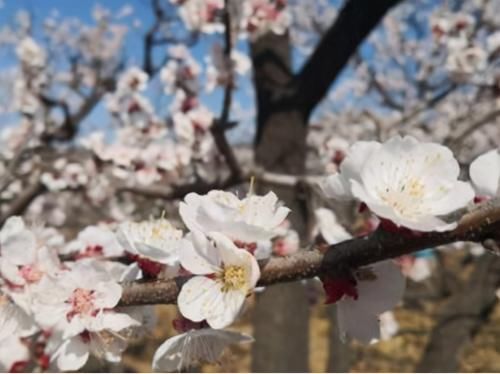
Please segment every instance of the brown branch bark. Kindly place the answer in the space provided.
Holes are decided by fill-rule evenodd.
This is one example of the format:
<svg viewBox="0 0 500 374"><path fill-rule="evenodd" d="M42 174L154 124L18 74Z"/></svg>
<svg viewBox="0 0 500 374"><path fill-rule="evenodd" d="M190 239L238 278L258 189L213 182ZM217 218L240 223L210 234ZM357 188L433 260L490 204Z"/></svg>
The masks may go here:
<svg viewBox="0 0 500 374"><path fill-rule="evenodd" d="M287 257L272 258L261 264L261 277L257 285L263 286L309 278L328 273L342 273L351 269L372 264L381 261L418 251L423 249L460 241L482 242L489 239L499 240L500 236L500 200L496 199L482 204L463 216L460 220L456 229L446 232L433 232L410 236L402 234L389 232L379 229L367 236L352 239L329 247L325 254L316 249L301 251L294 255ZM144 281L125 285L120 305L154 304L161 303L167 304L175 303L181 284L185 278L163 281Z"/></svg>

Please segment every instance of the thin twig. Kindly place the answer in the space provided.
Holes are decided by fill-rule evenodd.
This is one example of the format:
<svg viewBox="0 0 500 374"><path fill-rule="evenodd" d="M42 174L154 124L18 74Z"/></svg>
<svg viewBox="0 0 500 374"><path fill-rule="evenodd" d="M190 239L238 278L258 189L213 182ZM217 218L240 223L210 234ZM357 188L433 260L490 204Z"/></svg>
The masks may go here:
<svg viewBox="0 0 500 374"><path fill-rule="evenodd" d="M4 214L0 218L0 226L2 226L9 217L15 215L21 215L34 199L45 191L45 187L38 177L37 180L32 184L25 189L23 191L10 205Z"/></svg>
<svg viewBox="0 0 500 374"><path fill-rule="evenodd" d="M241 171L240 166L235 156L232 148L229 144L226 137L225 131L228 127L230 110L232 101L232 97L234 85L234 72L231 60L232 41L231 40L231 19L228 8L228 0L225 0L223 13L223 17L225 29L224 38L225 43L224 48L224 59L228 64L227 68L229 75L224 88L224 94L223 103L220 116L215 122L211 129L214 140L219 151L223 156L231 172L230 180L241 181Z"/></svg>

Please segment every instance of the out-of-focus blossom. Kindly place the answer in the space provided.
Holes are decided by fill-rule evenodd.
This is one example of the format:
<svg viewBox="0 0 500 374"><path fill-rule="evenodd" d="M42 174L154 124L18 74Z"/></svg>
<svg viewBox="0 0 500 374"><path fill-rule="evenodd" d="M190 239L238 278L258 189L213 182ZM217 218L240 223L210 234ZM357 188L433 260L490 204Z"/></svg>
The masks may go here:
<svg viewBox="0 0 500 374"><path fill-rule="evenodd" d="M31 67L35 67L39 68L44 66L46 62L46 54L44 50L30 37L26 37L19 43L16 49L16 53L21 62L26 65Z"/></svg>
<svg viewBox="0 0 500 374"><path fill-rule="evenodd" d="M469 172L471 180L478 196L494 197L498 194L500 182L500 155L497 149L493 149L477 157L470 165Z"/></svg>
<svg viewBox="0 0 500 374"><path fill-rule="evenodd" d="M124 251L123 247L119 243L114 233L110 230L104 227L96 226L89 226L78 233L78 235L76 239L68 243L61 253L66 254L74 254L78 257L117 257L123 255Z"/></svg>
<svg viewBox="0 0 500 374"><path fill-rule="evenodd" d="M355 270L350 278L331 278L327 277L322 281L327 297L327 303L337 302L337 317L341 334L350 336L364 343L369 343L380 339L380 330L379 315L392 309L402 298L405 287L405 281L398 267L390 261L383 261L366 267Z"/></svg>
<svg viewBox="0 0 500 374"><path fill-rule="evenodd" d="M4 340L0 346L0 371L5 373L9 372L13 373L16 372L20 372L24 371L27 367L29 363L30 359L30 352L28 347L19 337L14 335L10 335L6 340Z"/></svg>
<svg viewBox="0 0 500 374"><path fill-rule="evenodd" d="M192 231L198 231L210 236L214 232L223 234L235 242L238 247L245 248L251 252L256 251L258 242L269 240L277 235L277 229L289 213L289 209L279 205L277 196L271 192L264 196L250 195L242 199L230 192L213 190L206 195L199 195L195 193L188 194L180 205L179 211L185 225Z"/></svg>

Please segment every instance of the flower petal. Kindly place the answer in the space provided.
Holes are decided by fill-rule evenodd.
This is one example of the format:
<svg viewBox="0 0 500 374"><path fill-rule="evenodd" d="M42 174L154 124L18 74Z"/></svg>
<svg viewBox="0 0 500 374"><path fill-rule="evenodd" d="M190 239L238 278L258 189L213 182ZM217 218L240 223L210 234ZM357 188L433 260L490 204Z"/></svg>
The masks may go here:
<svg viewBox="0 0 500 374"><path fill-rule="evenodd" d="M360 307L354 306L350 303L346 303L342 301L338 303L337 314L337 318L341 334L345 334L360 341L365 344L368 344L374 340L378 340L380 336L380 329L378 319L376 315L371 314Z"/></svg>
<svg viewBox="0 0 500 374"><path fill-rule="evenodd" d="M195 322L199 322L211 315L218 315L223 307L222 298L221 286L215 281L206 277L198 276L187 281L182 287L177 300L179 309L183 316Z"/></svg>
<svg viewBox="0 0 500 374"><path fill-rule="evenodd" d="M214 329L221 329L226 327L233 323L235 319L236 319L240 312L246 297L246 293L239 290L231 291L222 293L222 299L220 302L221 306L220 310L216 314L215 312L208 315L206 319L208 324Z"/></svg>
<svg viewBox="0 0 500 374"><path fill-rule="evenodd" d="M402 299L405 288L405 278L402 274L400 269L393 261L389 260L376 263L368 267L369 271L372 271L377 278L373 280L358 280L357 287L359 297L358 300L353 300L357 305L373 315L378 315L395 307Z"/></svg>
<svg viewBox="0 0 500 374"><path fill-rule="evenodd" d="M2 257L17 265L27 265L31 264L35 261L36 247L36 239L34 233L26 228L23 221L20 217L15 216L8 219L0 231L0 247L2 251Z"/></svg>
<svg viewBox="0 0 500 374"><path fill-rule="evenodd" d="M495 149L481 155L474 160L470 165L469 171L470 177L479 195L495 196L499 190L500 176L500 153Z"/></svg>
<svg viewBox="0 0 500 374"><path fill-rule="evenodd" d="M52 357L51 360L55 360L57 365L60 370L65 371L75 371L79 369L84 366L87 361L89 356L89 352L88 345L84 343L80 337L77 336L70 339L65 340L62 344L57 350Z"/></svg>
<svg viewBox="0 0 500 374"><path fill-rule="evenodd" d="M183 249L179 251L179 256L181 264L185 269L195 274L211 274L216 272L220 269L219 267L221 259L220 258L219 252L205 236L204 234L198 231L194 231L186 238L191 239L192 244L186 241Z"/></svg>

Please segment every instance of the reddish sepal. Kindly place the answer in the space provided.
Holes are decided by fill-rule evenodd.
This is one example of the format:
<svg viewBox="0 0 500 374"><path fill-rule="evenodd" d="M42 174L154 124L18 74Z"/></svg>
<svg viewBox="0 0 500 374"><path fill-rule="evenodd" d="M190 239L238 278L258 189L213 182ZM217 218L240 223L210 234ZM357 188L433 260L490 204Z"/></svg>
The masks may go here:
<svg viewBox="0 0 500 374"><path fill-rule="evenodd" d="M326 296L325 304L331 304L336 302L340 300L343 296L347 296L357 300L358 296L358 292L356 287L357 283L353 277L334 277L326 276L321 278L321 279Z"/></svg>

